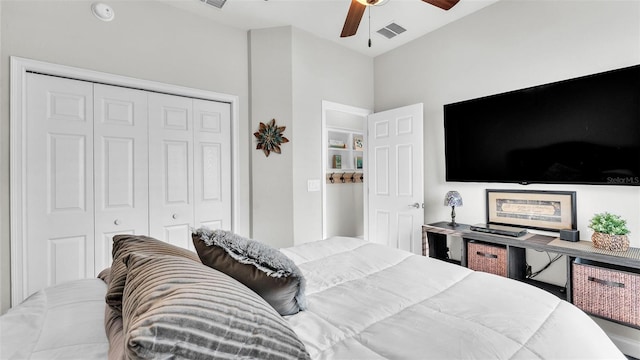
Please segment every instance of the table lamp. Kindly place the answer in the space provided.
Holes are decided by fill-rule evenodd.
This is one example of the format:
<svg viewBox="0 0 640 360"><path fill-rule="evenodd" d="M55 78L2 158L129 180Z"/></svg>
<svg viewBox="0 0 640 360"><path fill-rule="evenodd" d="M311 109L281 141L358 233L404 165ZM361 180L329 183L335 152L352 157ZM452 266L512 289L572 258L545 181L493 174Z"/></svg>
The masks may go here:
<svg viewBox="0 0 640 360"><path fill-rule="evenodd" d="M444 206L451 206L452 211L451 212L451 222L447 224L452 227L456 227L459 225L455 221L455 206L462 206L463 204L462 198L460 194L456 191L447 191L444 202Z"/></svg>

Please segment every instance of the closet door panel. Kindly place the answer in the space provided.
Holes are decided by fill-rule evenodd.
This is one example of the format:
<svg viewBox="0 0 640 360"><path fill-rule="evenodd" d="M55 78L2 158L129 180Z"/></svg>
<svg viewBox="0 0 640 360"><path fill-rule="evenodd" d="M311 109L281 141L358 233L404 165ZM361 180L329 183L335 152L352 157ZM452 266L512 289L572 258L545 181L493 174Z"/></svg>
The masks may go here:
<svg viewBox="0 0 640 360"><path fill-rule="evenodd" d="M48 156L46 176L48 191L48 209L50 214L62 214L75 211L83 212L87 210L87 195L91 183L87 184L86 170L86 159L85 155L87 138L84 134L64 134L48 133L46 143Z"/></svg>
<svg viewBox="0 0 640 360"><path fill-rule="evenodd" d="M44 287L65 281L94 276L93 161L93 116L92 83L35 74L27 74L25 147L27 160L25 178L25 242L22 262L25 270L22 289L23 298Z"/></svg>
<svg viewBox="0 0 640 360"><path fill-rule="evenodd" d="M96 255L95 270L96 274L111 264L112 237L117 234L148 234L148 122L147 93L143 91L99 84L95 84L94 92L95 198L95 223Z"/></svg>
<svg viewBox="0 0 640 360"><path fill-rule="evenodd" d="M191 230L191 223L184 223L182 220L177 222L182 224L172 226L170 225L164 226L163 231L163 238L168 242L176 246L188 249L195 251L195 248L192 243Z"/></svg>
<svg viewBox="0 0 640 360"><path fill-rule="evenodd" d="M189 172L191 167L189 154L191 149L191 142L187 141L163 141L162 146L162 151L165 157L164 161L163 178L166 184L164 187L166 193L165 201L167 204L180 205L190 205L190 193L191 189Z"/></svg>
<svg viewBox="0 0 640 360"><path fill-rule="evenodd" d="M149 201L150 235L178 246L194 249L191 240L190 227L194 226L193 179L193 134L192 99L162 94L149 93L149 192L150 196Z"/></svg>
<svg viewBox="0 0 640 360"><path fill-rule="evenodd" d="M204 226L214 229L220 229L231 230L231 133L230 104L218 102L199 100L194 100L194 156L195 160L194 171L194 189L195 223L197 227Z"/></svg>

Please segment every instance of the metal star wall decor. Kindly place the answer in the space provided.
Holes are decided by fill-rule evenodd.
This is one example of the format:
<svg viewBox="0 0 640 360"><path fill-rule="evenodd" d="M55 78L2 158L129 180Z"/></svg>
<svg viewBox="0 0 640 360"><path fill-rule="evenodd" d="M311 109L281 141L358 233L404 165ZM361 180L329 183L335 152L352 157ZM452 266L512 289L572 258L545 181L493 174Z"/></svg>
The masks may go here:
<svg viewBox="0 0 640 360"><path fill-rule="evenodd" d="M287 126L277 126L275 118L268 122L268 124L260 123L259 130L253 134L257 139L258 143L256 149L262 149L266 156L268 157L271 151L280 154L281 152L280 144L290 142L283 134L283 133Z"/></svg>

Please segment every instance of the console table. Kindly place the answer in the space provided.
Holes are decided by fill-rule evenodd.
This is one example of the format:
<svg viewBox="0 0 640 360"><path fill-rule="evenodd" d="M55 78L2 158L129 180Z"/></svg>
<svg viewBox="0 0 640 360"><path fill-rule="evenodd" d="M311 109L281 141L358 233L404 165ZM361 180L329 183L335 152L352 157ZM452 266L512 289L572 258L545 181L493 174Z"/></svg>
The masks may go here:
<svg viewBox="0 0 640 360"><path fill-rule="evenodd" d="M454 228L446 222L437 222L422 226L422 254L434 258L483 271L491 272L531 284L549 291L566 300L575 304L590 314L629 326L640 329L640 248L631 248L625 252L616 252L593 248L590 241L568 242L555 237L529 233L521 237L514 237L471 231L468 224L458 224ZM544 283L527 278L526 249L531 249L565 255L567 266L567 288ZM463 242L462 253L460 261L450 259L448 255L447 235L460 236ZM496 264L504 269L501 273L491 270ZM603 298L609 299L605 305L598 303ZM491 265L483 268L483 262ZM497 251L485 251L485 249L494 249Z"/></svg>

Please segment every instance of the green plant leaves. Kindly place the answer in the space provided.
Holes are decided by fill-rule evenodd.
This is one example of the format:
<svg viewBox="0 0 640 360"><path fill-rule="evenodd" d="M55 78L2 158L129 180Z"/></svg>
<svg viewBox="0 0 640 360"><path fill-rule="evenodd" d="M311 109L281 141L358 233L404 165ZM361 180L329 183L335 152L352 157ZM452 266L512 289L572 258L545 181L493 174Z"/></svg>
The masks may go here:
<svg viewBox="0 0 640 360"><path fill-rule="evenodd" d="M626 220L622 219L619 215L612 214L607 212L595 214L591 219L590 218L588 227L597 232L613 235L625 235L630 232L627 227Z"/></svg>

